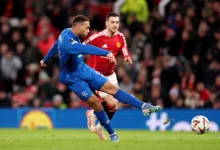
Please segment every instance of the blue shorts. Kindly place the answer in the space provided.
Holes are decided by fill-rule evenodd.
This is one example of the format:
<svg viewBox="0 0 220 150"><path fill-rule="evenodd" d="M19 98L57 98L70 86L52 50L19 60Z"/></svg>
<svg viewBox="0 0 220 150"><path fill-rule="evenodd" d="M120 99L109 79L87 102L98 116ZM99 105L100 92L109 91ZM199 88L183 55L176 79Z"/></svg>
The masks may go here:
<svg viewBox="0 0 220 150"><path fill-rule="evenodd" d="M68 84L68 88L78 96L81 100L85 101L89 99L93 93L92 91L95 90L99 90L108 80L105 76L100 73L96 71L91 68L88 67L87 73L81 76L78 81L73 83L69 85Z"/></svg>

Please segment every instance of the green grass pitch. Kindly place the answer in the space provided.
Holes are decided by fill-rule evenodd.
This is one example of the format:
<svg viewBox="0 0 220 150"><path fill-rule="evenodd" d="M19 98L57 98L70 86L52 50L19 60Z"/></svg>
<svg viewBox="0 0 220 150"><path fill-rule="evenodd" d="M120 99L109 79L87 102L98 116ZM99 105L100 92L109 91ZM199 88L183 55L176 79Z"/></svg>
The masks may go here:
<svg viewBox="0 0 220 150"><path fill-rule="evenodd" d="M214 133L209 132L203 135L199 135L195 133L191 132L151 132L143 130L116 130L120 138L120 142L114 143L110 142L109 140L105 141L100 141L96 134L92 133L88 130L75 130L71 129L67 130L30 130L8 129L0 129L0 150L161 150L208 150L220 150L220 132Z"/></svg>

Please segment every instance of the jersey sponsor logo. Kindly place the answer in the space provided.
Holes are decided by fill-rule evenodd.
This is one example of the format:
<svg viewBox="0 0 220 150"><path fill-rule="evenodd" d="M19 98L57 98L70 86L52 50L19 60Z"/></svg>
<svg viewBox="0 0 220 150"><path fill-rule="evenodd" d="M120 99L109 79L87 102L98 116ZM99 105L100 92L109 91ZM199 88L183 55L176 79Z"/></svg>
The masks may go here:
<svg viewBox="0 0 220 150"><path fill-rule="evenodd" d="M101 47L104 48L108 48L107 44L105 44Z"/></svg>
<svg viewBox="0 0 220 150"><path fill-rule="evenodd" d="M80 93L83 95L81 96L87 97L88 95L88 93L84 91L85 92Z"/></svg>
<svg viewBox="0 0 220 150"><path fill-rule="evenodd" d="M120 42L116 42L116 47L119 48L121 47L121 43Z"/></svg>
<svg viewBox="0 0 220 150"><path fill-rule="evenodd" d="M72 45L79 42L77 42L77 41L72 38L71 40L70 38L70 41Z"/></svg>

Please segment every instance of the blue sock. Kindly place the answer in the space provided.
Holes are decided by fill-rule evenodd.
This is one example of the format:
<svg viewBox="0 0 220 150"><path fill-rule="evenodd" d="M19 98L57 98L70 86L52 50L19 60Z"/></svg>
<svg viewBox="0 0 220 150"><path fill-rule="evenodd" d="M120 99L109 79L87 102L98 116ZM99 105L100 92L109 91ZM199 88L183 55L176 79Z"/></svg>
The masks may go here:
<svg viewBox="0 0 220 150"><path fill-rule="evenodd" d="M114 98L115 98L121 102L127 104L128 104L137 108L142 109L148 108L150 104L145 103L141 101L132 95L127 93L128 92L126 92L122 90L120 88L114 96Z"/></svg>
<svg viewBox="0 0 220 150"><path fill-rule="evenodd" d="M102 111L98 112L94 112L94 113L101 124L101 125L105 127L105 128L108 132L110 135L114 133L115 133L115 132L110 123L110 121L107 115L103 109Z"/></svg>

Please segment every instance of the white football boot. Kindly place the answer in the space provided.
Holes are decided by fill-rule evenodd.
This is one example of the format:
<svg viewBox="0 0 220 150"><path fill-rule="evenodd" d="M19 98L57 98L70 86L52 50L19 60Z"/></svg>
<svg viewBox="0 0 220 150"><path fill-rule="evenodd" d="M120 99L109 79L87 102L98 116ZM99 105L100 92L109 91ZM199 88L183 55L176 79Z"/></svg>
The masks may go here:
<svg viewBox="0 0 220 150"><path fill-rule="evenodd" d="M95 133L99 136L100 140L106 140L109 139L105 136L104 129L103 131L104 127L99 123L94 127L96 128L96 132Z"/></svg>
<svg viewBox="0 0 220 150"><path fill-rule="evenodd" d="M104 133L104 128L99 122L96 126L96 118L97 120L95 113L94 115L94 110L87 110L86 114L87 120L87 125L91 132L95 133L99 136L100 140L107 140L107 138Z"/></svg>
<svg viewBox="0 0 220 150"><path fill-rule="evenodd" d="M87 121L87 125L90 130L90 131L95 133L96 131L96 126L95 128L96 124L96 115L94 114L94 110L87 110L86 113Z"/></svg>

